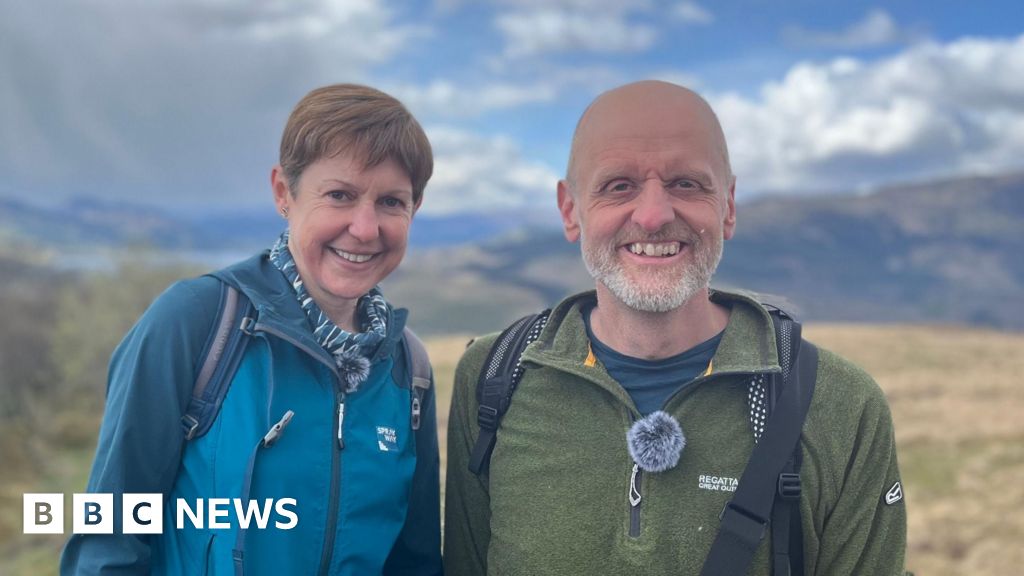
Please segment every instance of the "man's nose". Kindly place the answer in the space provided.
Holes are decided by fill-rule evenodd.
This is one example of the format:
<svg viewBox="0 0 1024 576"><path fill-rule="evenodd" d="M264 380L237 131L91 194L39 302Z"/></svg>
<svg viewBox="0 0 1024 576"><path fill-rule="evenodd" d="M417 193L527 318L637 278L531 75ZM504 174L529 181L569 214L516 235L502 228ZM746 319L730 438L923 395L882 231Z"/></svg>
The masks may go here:
<svg viewBox="0 0 1024 576"><path fill-rule="evenodd" d="M375 203L366 199L359 202L354 208L352 215L352 219L348 230L351 235L361 242L370 242L379 238L379 222Z"/></svg>
<svg viewBox="0 0 1024 576"><path fill-rule="evenodd" d="M644 185L636 200L637 204L632 214L632 221L646 231L651 233L656 232L669 223L675 218L670 196L664 189L662 182L649 179Z"/></svg>

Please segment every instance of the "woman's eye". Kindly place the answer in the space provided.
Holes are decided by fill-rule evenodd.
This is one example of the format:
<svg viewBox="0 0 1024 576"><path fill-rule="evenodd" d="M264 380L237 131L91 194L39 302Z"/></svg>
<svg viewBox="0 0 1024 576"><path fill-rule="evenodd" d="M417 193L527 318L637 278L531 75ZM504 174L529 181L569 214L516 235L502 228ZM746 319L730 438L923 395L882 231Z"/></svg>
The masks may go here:
<svg viewBox="0 0 1024 576"><path fill-rule="evenodd" d="M328 191L327 196L334 200L344 200L350 196L347 192L339 190Z"/></svg>
<svg viewBox="0 0 1024 576"><path fill-rule="evenodd" d="M391 197L385 197L382 201L385 206L389 208L401 208L405 206L405 202L399 198Z"/></svg>

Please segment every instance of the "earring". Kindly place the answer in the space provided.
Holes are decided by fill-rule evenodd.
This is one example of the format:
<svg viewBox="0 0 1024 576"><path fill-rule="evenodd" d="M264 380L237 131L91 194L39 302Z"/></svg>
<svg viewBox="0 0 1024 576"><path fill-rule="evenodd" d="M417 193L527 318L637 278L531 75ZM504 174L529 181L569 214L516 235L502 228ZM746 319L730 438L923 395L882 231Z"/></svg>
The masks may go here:
<svg viewBox="0 0 1024 576"><path fill-rule="evenodd" d="M284 209L283 207L280 213L283 218L287 218L288 216L288 210L286 206Z"/></svg>

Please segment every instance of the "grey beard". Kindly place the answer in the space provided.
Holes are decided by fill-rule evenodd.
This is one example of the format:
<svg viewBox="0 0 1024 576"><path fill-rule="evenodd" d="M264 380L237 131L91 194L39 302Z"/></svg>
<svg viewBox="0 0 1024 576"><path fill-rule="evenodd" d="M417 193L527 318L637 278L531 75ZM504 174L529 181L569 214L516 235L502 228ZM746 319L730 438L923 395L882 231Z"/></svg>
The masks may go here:
<svg viewBox="0 0 1024 576"><path fill-rule="evenodd" d="M695 260L681 269L655 270L651 272L650 283L634 283L616 257L615 243L591 248L581 225L581 250L585 266L592 277L606 287L610 292L627 306L640 312L666 312L680 307L699 292L708 287L722 255L724 240L720 235L708 243L697 234L688 229L686 241L691 248ZM650 241L658 241L653 236Z"/></svg>

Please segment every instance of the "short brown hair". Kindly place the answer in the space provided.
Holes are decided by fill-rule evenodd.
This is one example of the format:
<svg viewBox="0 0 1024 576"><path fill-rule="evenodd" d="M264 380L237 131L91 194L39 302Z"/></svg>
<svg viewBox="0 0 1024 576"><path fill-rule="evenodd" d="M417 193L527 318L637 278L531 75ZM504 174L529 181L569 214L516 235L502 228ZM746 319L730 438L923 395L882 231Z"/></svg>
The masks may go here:
<svg viewBox="0 0 1024 576"><path fill-rule="evenodd" d="M361 155L366 167L373 167L388 159L395 161L406 171L412 183L414 204L418 204L433 170L433 159L431 146L420 124L398 100L383 92L366 86L351 84L336 84L315 89L306 95L296 106L289 117L282 136L280 151L280 164L294 194L301 174L308 165L324 157L330 157L350 149Z"/></svg>

